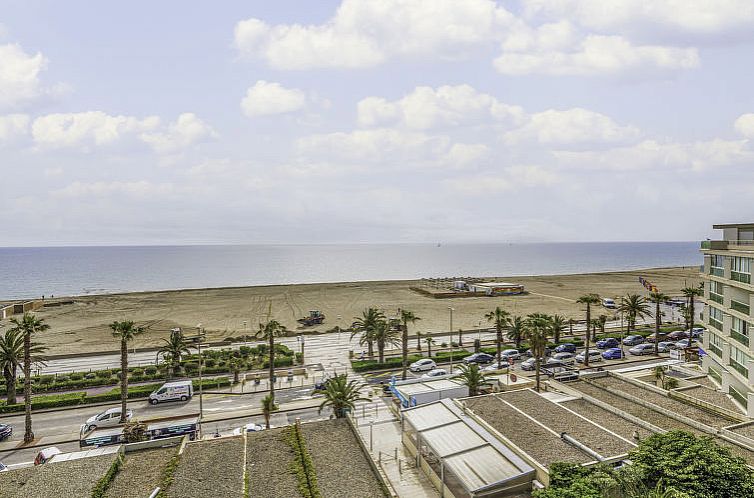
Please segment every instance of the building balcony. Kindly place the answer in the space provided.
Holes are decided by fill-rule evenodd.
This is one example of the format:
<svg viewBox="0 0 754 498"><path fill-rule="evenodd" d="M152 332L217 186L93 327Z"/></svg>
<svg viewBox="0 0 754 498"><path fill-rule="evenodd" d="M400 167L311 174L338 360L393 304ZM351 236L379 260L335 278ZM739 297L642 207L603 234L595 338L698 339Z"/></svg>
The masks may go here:
<svg viewBox="0 0 754 498"><path fill-rule="evenodd" d="M743 273L734 271L731 271L731 280L748 284L752 283L751 282L751 275L747 273Z"/></svg>
<svg viewBox="0 0 754 498"><path fill-rule="evenodd" d="M710 352L714 353L717 357L722 358L722 349L710 343L708 349Z"/></svg>
<svg viewBox="0 0 754 498"><path fill-rule="evenodd" d="M709 317L709 325L721 332L723 331L723 323L711 317Z"/></svg>
<svg viewBox="0 0 754 498"><path fill-rule="evenodd" d="M736 362L731 359L729 362L729 365L743 376L748 379L749 373L747 367L744 366Z"/></svg>
<svg viewBox="0 0 754 498"><path fill-rule="evenodd" d="M717 294L710 292L709 296L709 300L715 302L719 304L724 304L724 299L722 295Z"/></svg>
<svg viewBox="0 0 754 498"><path fill-rule="evenodd" d="M731 300L730 308L733 310L737 311L744 314L748 316L750 315L750 306L746 304L733 300Z"/></svg>
<svg viewBox="0 0 754 498"><path fill-rule="evenodd" d="M724 277L725 273L725 272L724 268L714 267L710 267L709 274L715 276L720 277Z"/></svg>
<svg viewBox="0 0 754 498"><path fill-rule="evenodd" d="M730 334L730 338L731 338L748 347L749 345L749 337L737 331L733 330L731 330Z"/></svg>
<svg viewBox="0 0 754 498"><path fill-rule="evenodd" d="M747 251L754 252L754 240L707 240L701 241L700 246L701 250L724 251L728 250Z"/></svg>

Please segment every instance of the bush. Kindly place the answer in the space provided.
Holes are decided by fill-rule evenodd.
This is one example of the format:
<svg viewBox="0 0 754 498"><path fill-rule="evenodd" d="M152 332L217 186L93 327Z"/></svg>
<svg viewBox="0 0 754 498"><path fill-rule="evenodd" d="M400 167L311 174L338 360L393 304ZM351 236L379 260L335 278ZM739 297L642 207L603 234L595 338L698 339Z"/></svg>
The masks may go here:
<svg viewBox="0 0 754 498"><path fill-rule="evenodd" d="M79 372L74 372L70 374L70 380L76 381L84 379L83 378L83 374Z"/></svg>
<svg viewBox="0 0 754 498"><path fill-rule="evenodd" d="M98 378L101 378L108 379L112 376L112 372L109 370L99 370L95 372L95 373Z"/></svg>
<svg viewBox="0 0 754 498"><path fill-rule="evenodd" d="M215 367L216 363L215 359L211 358L209 358L204 361L204 365L209 368Z"/></svg>
<svg viewBox="0 0 754 498"><path fill-rule="evenodd" d="M135 377L142 377L144 372L142 368L137 368L139 367L131 369L130 370L131 375Z"/></svg>
<svg viewBox="0 0 754 498"><path fill-rule="evenodd" d="M56 383L60 383L67 382L69 379L70 378L66 375L58 375L55 380Z"/></svg>
<svg viewBox="0 0 754 498"><path fill-rule="evenodd" d="M398 368L402 366L402 359L398 357L386 359L382 364L375 360L351 360L352 367L355 372L362 372L374 370ZM423 358L421 355L409 355L407 359L408 364Z"/></svg>
<svg viewBox="0 0 754 498"><path fill-rule="evenodd" d="M149 366L144 369L144 370L146 374L152 376L158 373L158 368L155 366Z"/></svg>
<svg viewBox="0 0 754 498"><path fill-rule="evenodd" d="M94 379L97 377L96 373L92 372L88 372L84 377L85 379L90 380Z"/></svg>
<svg viewBox="0 0 754 498"><path fill-rule="evenodd" d="M252 348L247 346L241 346L240 345L239 350L240 355L244 357L248 357L252 352Z"/></svg>

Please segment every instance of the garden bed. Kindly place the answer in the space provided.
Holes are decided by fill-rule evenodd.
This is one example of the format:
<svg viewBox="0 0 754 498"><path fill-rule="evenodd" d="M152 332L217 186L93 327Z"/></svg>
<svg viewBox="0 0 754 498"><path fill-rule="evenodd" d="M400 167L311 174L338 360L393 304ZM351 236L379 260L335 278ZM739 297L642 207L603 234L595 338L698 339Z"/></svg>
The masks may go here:
<svg viewBox="0 0 754 498"><path fill-rule="evenodd" d="M598 406L583 399L577 399L561 403L562 405L579 414L589 419L603 427L630 440L634 439L634 433L638 433L639 437L643 439L653 434L652 432L639 425L629 421L612 412Z"/></svg>
<svg viewBox="0 0 754 498"><path fill-rule="evenodd" d="M256 498L301 498L301 494L298 489L298 480L291 467L295 457L293 449L285 442L286 428L278 428L255 433L247 433L247 468L249 496Z"/></svg>
<svg viewBox="0 0 754 498"><path fill-rule="evenodd" d="M178 446L150 449L127 453L120 470L108 488L105 497L110 498L141 498L148 497L155 488L161 485L162 474L168 462L178 452Z"/></svg>
<svg viewBox="0 0 754 498"><path fill-rule="evenodd" d="M173 481L167 492L167 496L173 498L214 498L220 496L230 498L243 498L244 448L244 441L242 437L229 437L190 443L186 446L175 471Z"/></svg>
<svg viewBox="0 0 754 498"><path fill-rule="evenodd" d="M384 498L381 483L374 473L359 443L348 422L342 419L301 424L301 428L316 471L319 489L324 498Z"/></svg>

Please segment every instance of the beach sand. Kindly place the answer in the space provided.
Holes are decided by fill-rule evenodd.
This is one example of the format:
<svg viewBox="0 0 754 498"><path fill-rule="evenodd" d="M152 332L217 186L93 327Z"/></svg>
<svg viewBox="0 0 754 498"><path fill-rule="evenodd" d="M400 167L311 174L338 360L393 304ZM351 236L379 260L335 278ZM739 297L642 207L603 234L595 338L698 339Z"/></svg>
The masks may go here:
<svg viewBox="0 0 754 498"><path fill-rule="evenodd" d="M129 319L147 327L147 331L129 345L139 348L159 345L173 327L180 326L190 335L200 322L206 330L209 342L253 333L267 316L268 305L272 310L272 316L293 331L323 332L337 326L347 328L364 309L371 306L382 309L387 316L395 315L398 308L411 310L422 319L409 330L427 332L447 331L449 326L449 306L453 307L453 329L471 329L486 325L484 314L499 305L517 316L537 312L564 315L569 318L583 319L583 309L573 301L581 295L592 292L605 297L616 297L630 293L648 294L637 279L642 276L670 295L679 295L681 287L699 284L698 267L688 267L571 275L516 277L485 277L485 280L499 280L524 284L529 294L519 296L434 299L410 290L409 286L422 285L420 281L396 281L333 283L164 291L76 297L71 304L39 309L36 314L50 325L50 330L37 334L36 339L49 347L48 354L58 354L116 350L119 344L111 335L108 324L116 320ZM315 308L326 313L325 323L320 326L301 329L295 321ZM0 331L7 329L9 320L2 320ZM600 306L598 313L611 314Z"/></svg>

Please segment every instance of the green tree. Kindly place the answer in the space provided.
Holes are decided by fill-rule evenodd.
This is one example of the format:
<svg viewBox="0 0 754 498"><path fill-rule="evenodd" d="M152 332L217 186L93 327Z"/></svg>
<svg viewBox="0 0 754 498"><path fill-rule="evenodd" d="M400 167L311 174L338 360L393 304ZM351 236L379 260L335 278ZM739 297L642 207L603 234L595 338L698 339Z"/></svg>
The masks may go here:
<svg viewBox="0 0 754 498"><path fill-rule="evenodd" d="M637 294L627 294L626 296L622 296L618 307L618 311L626 315L627 319L627 334L629 334L636 328L637 319L647 317L650 313L650 307L647 301L644 297Z"/></svg>
<svg viewBox="0 0 754 498"><path fill-rule="evenodd" d="M653 368L653 375L656 381L659 381L663 389L668 390L678 387L679 383L678 379L667 375L667 370L662 366L657 366Z"/></svg>
<svg viewBox="0 0 754 498"><path fill-rule="evenodd" d="M605 334L606 325L608 318L606 315L602 314L598 316L597 322L598 320L598 326L600 330L600 333L603 337ZM595 339L596 342L596 336L594 339Z"/></svg>
<svg viewBox="0 0 754 498"><path fill-rule="evenodd" d="M564 316L557 314L551 316L550 325L553 340L557 345L560 341L561 334L565 331L568 321Z"/></svg>
<svg viewBox="0 0 754 498"><path fill-rule="evenodd" d="M416 335L417 345L417 349L420 353L422 350L421 341L421 337L425 334L421 333L423 332L417 331Z"/></svg>
<svg viewBox="0 0 754 498"><path fill-rule="evenodd" d="M274 396L271 394L267 394L261 401L262 411L265 421L266 428L269 429L270 427L270 420L271 414L279 409L279 406L275 404Z"/></svg>
<svg viewBox="0 0 754 498"><path fill-rule="evenodd" d="M407 376L408 360L408 323L414 324L421 319L412 312L412 311L401 309L400 312L400 319L402 323L402 380L406 380ZM420 341L417 334L417 341L420 346Z"/></svg>
<svg viewBox="0 0 754 498"><path fill-rule="evenodd" d="M351 338L360 334L359 346L367 345L369 358L372 359L374 355L375 334L379 323L385 320L384 314L377 309L370 307L362 312L362 317L356 317L353 323Z"/></svg>
<svg viewBox="0 0 754 498"><path fill-rule="evenodd" d="M533 355L535 359L535 368L536 390L540 392L540 366L541 362L544 357L547 340L551 325L551 319L548 315L540 313L535 313L527 316L524 322L524 337L529 341Z"/></svg>
<svg viewBox="0 0 754 498"><path fill-rule="evenodd" d="M591 306L600 303L600 296L594 293L589 293L578 298L576 302L580 304L584 304L586 307L585 311L586 315L585 325L586 329L585 338L585 350L584 363L585 367L589 367L589 352L590 334L589 329L591 322Z"/></svg>
<svg viewBox="0 0 754 498"><path fill-rule="evenodd" d="M458 377L464 385L468 386L469 392L469 396L477 396L481 387L485 384L485 375L476 363L473 363L469 365L461 365L459 368L460 373Z"/></svg>
<svg viewBox="0 0 754 498"><path fill-rule="evenodd" d="M336 418L345 418L348 413L354 410L356 402L363 400L368 402L368 398L361 396L361 391L366 385L353 380L348 381L348 374L340 374L331 378L325 383L324 396L324 401L319 405L319 413L326 407L331 407Z"/></svg>
<svg viewBox="0 0 754 498"><path fill-rule="evenodd" d="M6 400L7 404L13 404L17 403L16 393L17 371L23 367L24 349L24 335L20 330L12 329L7 331L4 335L0 336L0 369L4 378L6 386ZM37 343L32 342L31 347L31 364L45 364L45 359L41 356L47 348Z"/></svg>
<svg viewBox="0 0 754 498"><path fill-rule="evenodd" d="M400 331L388 321L383 320L378 322L377 323L374 332L373 337L378 349L378 359L379 363L384 363L384 353L387 345L397 345L400 341Z"/></svg>
<svg viewBox="0 0 754 498"><path fill-rule="evenodd" d="M144 331L144 327L137 327L133 321L129 320L121 321L116 321L110 324L113 336L120 340L121 369L120 373L121 387L121 417L119 423L123 424L127 422L128 376L128 343Z"/></svg>
<svg viewBox="0 0 754 498"><path fill-rule="evenodd" d="M10 330L23 335L23 363L24 385L25 421L24 443L28 443L34 441L34 435L32 429L31 404L32 400L31 385L32 343L32 336L36 333L44 331L50 328L48 324L44 323L44 319L38 319L33 313L24 313L21 319L12 318L10 323L14 325Z"/></svg>
<svg viewBox="0 0 754 498"><path fill-rule="evenodd" d="M180 328L172 329L168 339L163 339L163 344L158 352L158 356L162 356L164 361L168 366L168 376L172 377L176 371L180 369L180 363L183 355L190 355L188 345Z"/></svg>
<svg viewBox="0 0 754 498"><path fill-rule="evenodd" d="M265 324L260 323L258 330L255 335L257 338L268 342L268 354L269 368L268 373L269 377L270 395L274 403L275 393L274 389L275 369L275 337L282 336L287 333L287 328L277 321L269 318Z"/></svg>
<svg viewBox="0 0 754 498"><path fill-rule="evenodd" d="M428 351L428 358L432 358L432 346L435 342L433 338L432 337L428 337L424 339L424 341L427 345Z"/></svg>
<svg viewBox="0 0 754 498"><path fill-rule="evenodd" d="M509 327L506 335L507 339L514 342L516 349L520 349L523 338L523 332L524 318L520 316L513 316L508 319L508 325Z"/></svg>
<svg viewBox="0 0 754 498"><path fill-rule="evenodd" d="M661 324L661 315L660 304L668 300L670 297L660 291L650 292L649 298L655 305L655 336L654 347L655 355L659 354L658 346Z"/></svg>
<svg viewBox="0 0 754 498"><path fill-rule="evenodd" d="M510 313L498 306L498 307L484 315L489 322L493 322L496 330L496 353L497 359L498 366L501 362L501 356L503 337L502 332L505 327L509 325Z"/></svg>
<svg viewBox="0 0 754 498"><path fill-rule="evenodd" d="M703 295L702 286L690 286L682 289L682 294L686 297L688 310L687 321L687 328L689 331L689 347L691 347L691 330L694 326L695 322L695 298Z"/></svg>

